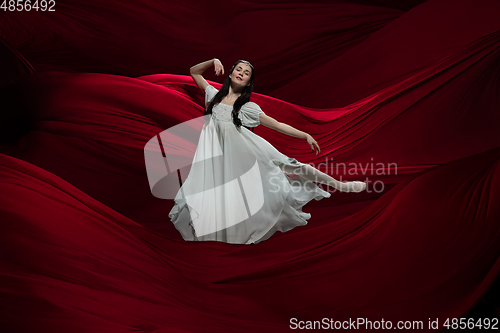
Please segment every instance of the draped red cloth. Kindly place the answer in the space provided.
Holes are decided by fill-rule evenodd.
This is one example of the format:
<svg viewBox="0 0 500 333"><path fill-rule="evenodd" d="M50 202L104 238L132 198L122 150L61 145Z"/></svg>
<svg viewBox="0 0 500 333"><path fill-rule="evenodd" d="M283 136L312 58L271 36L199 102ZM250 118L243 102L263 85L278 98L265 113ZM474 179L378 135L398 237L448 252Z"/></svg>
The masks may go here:
<svg viewBox="0 0 500 333"><path fill-rule="evenodd" d="M394 329L398 320L423 321L421 332L432 331L428 321L438 319L440 329L447 318L461 318L479 303L500 272L500 120L498 95L500 71L500 3L493 1L353 1L277 2L233 0L218 4L203 1L173 2L92 1L57 3L55 12L13 12L0 18L3 64L12 70L3 72L1 98L0 190L1 254L0 264L1 326L8 332L289 332L293 321L352 320L391 321ZM303 207L312 217L307 224L254 245L184 241L167 217L174 200L161 200L151 195L144 160L144 146L151 137L177 124L203 115L203 95L188 74L190 66L213 57L220 58L227 71L238 58L250 61L255 66L255 86L252 98L269 116L311 134L322 148L317 157L305 141L259 126L254 130L286 155L314 166L340 180L369 180L367 193L332 193L331 197ZM219 80L210 68L204 75L217 89ZM349 169L331 169L336 163L348 165Z"/></svg>

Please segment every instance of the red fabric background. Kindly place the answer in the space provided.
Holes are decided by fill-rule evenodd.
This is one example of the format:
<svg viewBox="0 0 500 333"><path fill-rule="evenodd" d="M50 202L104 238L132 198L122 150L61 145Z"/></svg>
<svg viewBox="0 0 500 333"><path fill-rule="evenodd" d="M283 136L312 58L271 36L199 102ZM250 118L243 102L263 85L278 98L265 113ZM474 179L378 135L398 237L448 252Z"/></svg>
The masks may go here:
<svg viewBox="0 0 500 333"><path fill-rule="evenodd" d="M496 1L338 1L292 2L242 1L138 2L126 1L57 1L56 12L13 12L0 16L1 36L11 48L3 47L2 56L5 71L2 77L2 130L0 150L0 221L2 227L0 269L1 324L8 332L288 332L291 318L302 320L365 318L373 321L422 320L428 332L428 319L458 318L469 312L487 292L500 271L500 161L499 108L500 4ZM312 214L309 224L251 246L209 242L185 242L167 217L174 201L156 199L150 192L144 162L144 145L153 136L170 127L203 114L203 96L189 75L189 66L214 57L220 58L227 71L237 59L246 59L256 67L253 99L269 116L311 134L319 143L323 154L315 156L305 141L259 126L254 130L285 154L316 166L339 180L370 180L368 193L333 193L331 198L308 204L303 210ZM365 174L353 175L324 169L324 161L369 166ZM204 77L218 88L221 80L209 69ZM380 174L377 163L398 165ZM375 191L375 181L384 183L383 191Z"/></svg>

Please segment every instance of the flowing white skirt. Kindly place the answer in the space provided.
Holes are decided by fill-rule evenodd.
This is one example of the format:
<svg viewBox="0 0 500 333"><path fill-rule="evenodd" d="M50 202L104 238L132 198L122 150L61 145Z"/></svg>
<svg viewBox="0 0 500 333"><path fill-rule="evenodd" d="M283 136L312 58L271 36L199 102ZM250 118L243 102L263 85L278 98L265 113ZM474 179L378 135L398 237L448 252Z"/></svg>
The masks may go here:
<svg viewBox="0 0 500 333"><path fill-rule="evenodd" d="M189 174L175 197L175 204L168 216L186 241L219 241L238 244L246 244L257 243L267 239L278 230L285 232L297 226L305 225L312 215L301 210L312 199L318 200L330 197L330 193L324 190L314 183L296 175L288 175L279 168L281 164L300 166L302 163L281 153L267 141L243 126L238 130L232 121L223 121L210 118L203 126Z"/></svg>

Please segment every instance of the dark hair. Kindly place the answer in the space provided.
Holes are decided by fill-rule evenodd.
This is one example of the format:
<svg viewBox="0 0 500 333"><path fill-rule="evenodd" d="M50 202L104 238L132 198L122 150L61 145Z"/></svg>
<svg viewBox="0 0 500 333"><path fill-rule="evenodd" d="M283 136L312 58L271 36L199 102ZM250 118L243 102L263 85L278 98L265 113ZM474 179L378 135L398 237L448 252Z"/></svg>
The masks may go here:
<svg viewBox="0 0 500 333"><path fill-rule="evenodd" d="M207 108L203 115L212 114L212 110L214 105L221 102L224 97L228 94L230 85L231 78L229 76L233 71L236 66L240 63L243 63L251 67L251 74L250 78L249 85L245 86L241 94L235 102L233 107L232 114L233 122L238 129L242 125L241 121L238 116L240 108L246 103L249 102L251 94L253 90L254 72L254 68L248 61L244 60L237 60L234 64L226 77L222 86L214 97L212 101Z"/></svg>

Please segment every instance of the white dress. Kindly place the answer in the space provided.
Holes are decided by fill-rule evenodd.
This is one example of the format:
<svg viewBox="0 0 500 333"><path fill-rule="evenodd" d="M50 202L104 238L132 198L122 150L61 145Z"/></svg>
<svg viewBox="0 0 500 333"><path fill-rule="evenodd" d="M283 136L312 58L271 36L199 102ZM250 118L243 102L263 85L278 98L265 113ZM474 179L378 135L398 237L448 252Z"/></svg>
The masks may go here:
<svg viewBox="0 0 500 333"><path fill-rule="evenodd" d="M211 119L203 125L189 174L175 197L175 204L169 214L170 219L185 240L192 241L219 241L238 244L252 244L268 239L277 230L285 232L297 226L306 225L311 214L302 211L302 207L313 199L317 200L330 197L330 193L322 189L314 183L296 175L285 174L280 168L280 164L299 166L304 164L281 153L266 140L242 126L238 130L232 120L232 106L219 103L214 105ZM255 102L247 102L240 108L239 117L245 127L257 127L260 123L259 115L263 112ZM205 106L211 101L219 90L210 85L205 89Z"/></svg>

